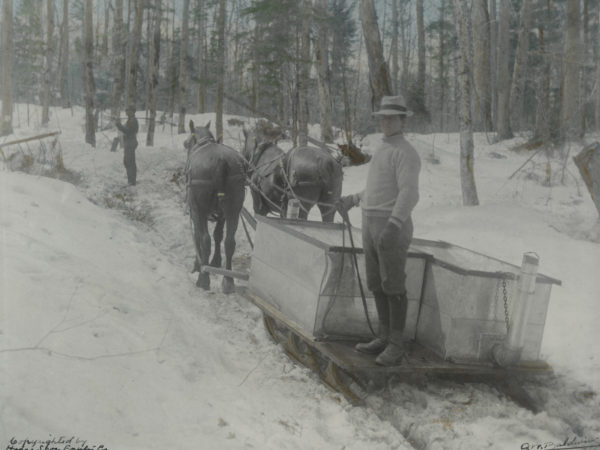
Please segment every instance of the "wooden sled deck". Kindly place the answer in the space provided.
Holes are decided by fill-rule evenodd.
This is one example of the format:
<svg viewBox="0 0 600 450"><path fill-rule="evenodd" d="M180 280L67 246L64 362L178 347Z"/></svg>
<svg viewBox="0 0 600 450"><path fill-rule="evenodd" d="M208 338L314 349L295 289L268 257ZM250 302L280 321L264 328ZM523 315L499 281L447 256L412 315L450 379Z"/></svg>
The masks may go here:
<svg viewBox="0 0 600 450"><path fill-rule="evenodd" d="M362 353L355 350L354 345L360 340L319 340L308 334L300 327L292 322L283 314L261 298L245 288L238 288L239 293L260 308L265 316L265 324L271 335L277 334L274 328L285 328L296 336L285 335L286 340L298 339L319 353L325 359L350 374L373 376L389 374L411 374L420 373L462 375L492 375L496 376L520 374L546 374L552 371L551 367L543 360L524 362L517 366L507 369L499 367L491 362L471 361L457 361L445 360L434 352L415 342L408 343L409 349L408 357L396 366L385 367L375 364L375 356ZM295 358L304 363L299 351L295 350ZM278 342L282 340L275 338Z"/></svg>

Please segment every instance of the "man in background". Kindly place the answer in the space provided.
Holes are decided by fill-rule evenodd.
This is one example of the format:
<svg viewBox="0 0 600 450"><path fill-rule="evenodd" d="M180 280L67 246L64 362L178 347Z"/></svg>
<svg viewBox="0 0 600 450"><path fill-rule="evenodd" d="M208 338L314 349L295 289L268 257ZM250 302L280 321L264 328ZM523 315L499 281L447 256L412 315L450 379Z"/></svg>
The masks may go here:
<svg viewBox="0 0 600 450"><path fill-rule="evenodd" d="M135 108L130 106L126 107L126 113L128 118L126 124L122 125L118 117L115 123L116 127L123 133L124 159L124 163L126 170L129 185L136 185L136 178L137 170L135 158L135 151L138 145L138 142L136 136L139 128L137 119L135 117Z"/></svg>

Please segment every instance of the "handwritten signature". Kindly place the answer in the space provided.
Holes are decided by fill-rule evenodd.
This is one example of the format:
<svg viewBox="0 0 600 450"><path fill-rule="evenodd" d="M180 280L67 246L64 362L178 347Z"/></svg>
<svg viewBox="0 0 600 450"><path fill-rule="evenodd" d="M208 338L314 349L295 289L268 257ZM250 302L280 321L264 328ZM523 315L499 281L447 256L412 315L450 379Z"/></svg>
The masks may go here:
<svg viewBox="0 0 600 450"><path fill-rule="evenodd" d="M600 438L595 438L591 439L585 438L578 438L574 437L572 438L566 438L563 442L557 443L553 442L539 443L522 443L520 449L523 450L559 450L582 449L593 449L595 448L600 449Z"/></svg>
<svg viewBox="0 0 600 450"><path fill-rule="evenodd" d="M92 444L87 441L74 436L68 437L64 436L54 437L51 435L50 439L17 439L16 437L12 437L4 450L109 450L105 445Z"/></svg>

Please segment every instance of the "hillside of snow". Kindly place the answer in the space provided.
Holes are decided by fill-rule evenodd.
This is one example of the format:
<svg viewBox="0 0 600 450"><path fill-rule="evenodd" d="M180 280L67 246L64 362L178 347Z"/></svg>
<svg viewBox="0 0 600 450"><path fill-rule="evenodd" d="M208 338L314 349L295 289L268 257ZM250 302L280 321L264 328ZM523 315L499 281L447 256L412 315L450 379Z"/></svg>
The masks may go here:
<svg viewBox="0 0 600 450"><path fill-rule="evenodd" d="M406 135L421 155L420 201L414 213L415 237L443 240L519 265L524 252L533 251L540 256L540 272L563 282L552 289L541 355L554 368L554 375L526 387L545 404L544 410L537 415L518 406L489 384L432 379L394 380L370 393L363 407L352 406L339 394L331 391L308 369L290 360L264 329L261 312L240 295L222 295L219 276L213 278L213 291L199 291L190 272L194 257L189 218L185 213L182 171L185 163L184 136L167 127L158 127L154 147L146 147L143 120L137 149L138 185L127 187L122 151L109 152L114 129L98 132L96 149L84 143L84 110L53 110L50 129L20 128L2 142L55 130L61 131L55 148L47 142L43 152L50 168L59 151L66 171L58 174L68 182L44 176L44 164L27 165L28 155L41 160L37 142L5 151L0 177L0 448L34 448L32 441L53 441L62 449L61 437L111 449L231 449L250 448L273 449L455 449L478 448L519 449L526 445L572 442L600 442L600 356L597 351L600 317L600 228L597 211L573 164L539 154L511 177L532 153L513 150L523 139L489 145L486 135L475 135L475 170L480 206L462 207L458 166L459 134ZM345 167L343 193L353 193L363 189L368 166ZM234 268L246 271L251 249L240 225ZM228 124L228 115L224 143L241 148L242 127ZM373 133L362 140L363 151L373 154L382 135ZM191 115L197 124L214 123L214 114ZM349 214L353 224L360 227L360 211L356 208ZM251 127L255 120L235 116ZM318 126L310 130L318 138Z"/></svg>

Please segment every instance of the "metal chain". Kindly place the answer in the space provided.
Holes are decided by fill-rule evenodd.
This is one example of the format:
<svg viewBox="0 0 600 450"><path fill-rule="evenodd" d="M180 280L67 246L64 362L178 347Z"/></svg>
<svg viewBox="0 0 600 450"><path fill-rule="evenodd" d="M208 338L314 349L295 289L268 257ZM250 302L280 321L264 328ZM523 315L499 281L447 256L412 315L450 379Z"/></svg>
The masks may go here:
<svg viewBox="0 0 600 450"><path fill-rule="evenodd" d="M505 316L505 320L507 332L507 336L509 333L510 327L509 318L508 305L508 301L506 285L506 279L502 279L503 294L504 308Z"/></svg>

